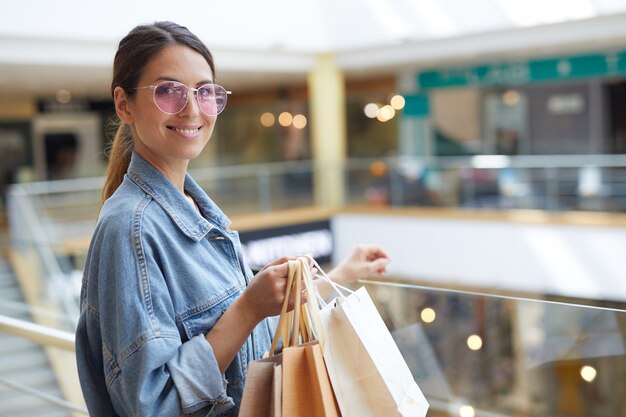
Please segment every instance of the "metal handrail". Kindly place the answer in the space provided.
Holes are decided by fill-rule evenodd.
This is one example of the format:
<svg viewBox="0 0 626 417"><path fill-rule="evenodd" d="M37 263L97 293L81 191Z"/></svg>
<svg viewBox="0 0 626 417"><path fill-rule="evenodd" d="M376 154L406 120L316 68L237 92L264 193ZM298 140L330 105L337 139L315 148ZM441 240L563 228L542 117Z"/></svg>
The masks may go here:
<svg viewBox="0 0 626 417"><path fill-rule="evenodd" d="M49 403L54 404L68 410L82 414L89 415L88 411L86 407L80 406L68 401L61 399L49 394L42 392L21 384L2 378L0 378L0 384L4 385L17 391L26 393L43 400Z"/></svg>
<svg viewBox="0 0 626 417"><path fill-rule="evenodd" d="M31 322L0 315L0 332L2 332L30 340L44 346L51 346L74 352L75 350L75 338L73 333L44 326Z"/></svg>
<svg viewBox="0 0 626 417"><path fill-rule="evenodd" d="M0 315L0 333L4 333L30 340L43 346L60 348L68 351L75 352L75 338L73 333L44 326L27 321L21 320L6 316ZM88 410L84 407L27 386L0 377L0 384L4 385L17 391L28 394L67 410L85 415L89 415Z"/></svg>

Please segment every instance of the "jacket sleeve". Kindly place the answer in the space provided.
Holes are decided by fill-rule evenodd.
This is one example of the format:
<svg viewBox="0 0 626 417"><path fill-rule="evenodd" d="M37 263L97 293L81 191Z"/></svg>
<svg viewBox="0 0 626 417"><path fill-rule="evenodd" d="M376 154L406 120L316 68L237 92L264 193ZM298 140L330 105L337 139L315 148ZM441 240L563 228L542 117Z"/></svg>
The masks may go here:
<svg viewBox="0 0 626 417"><path fill-rule="evenodd" d="M99 229L99 254L94 254L88 266L89 279L98 279L98 305L105 378L110 397L117 414L139 416L187 415L198 416L211 416L218 415L234 406L233 400L226 395L226 379L220 371L211 346L202 334L183 342L176 324L174 309L162 275L155 261L146 255L141 230L130 221L125 225L116 224Z"/></svg>

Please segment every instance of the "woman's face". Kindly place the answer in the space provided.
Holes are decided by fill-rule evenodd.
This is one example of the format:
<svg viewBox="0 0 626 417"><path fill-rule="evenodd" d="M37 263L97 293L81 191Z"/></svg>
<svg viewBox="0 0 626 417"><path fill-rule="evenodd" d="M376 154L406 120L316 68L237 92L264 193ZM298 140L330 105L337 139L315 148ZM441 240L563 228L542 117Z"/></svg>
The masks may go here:
<svg viewBox="0 0 626 417"><path fill-rule="evenodd" d="M166 114L159 109L154 102L152 89L137 89L133 97L128 100L128 111L130 115L130 126L133 133L135 149L141 156L163 172L186 168L189 160L196 158L201 152L209 140L215 124L216 116L208 116L200 111L194 93L190 91L188 100L183 110L176 114ZM173 80L194 88L214 81L210 66L202 55L187 46L175 45L165 48L148 63L138 82L138 87L153 85L165 80Z"/></svg>

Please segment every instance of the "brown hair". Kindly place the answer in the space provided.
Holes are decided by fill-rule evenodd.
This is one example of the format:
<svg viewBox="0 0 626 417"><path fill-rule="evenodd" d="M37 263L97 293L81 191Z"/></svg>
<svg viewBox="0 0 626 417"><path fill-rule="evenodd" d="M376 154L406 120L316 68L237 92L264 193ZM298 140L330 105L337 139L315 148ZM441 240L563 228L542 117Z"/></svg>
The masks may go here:
<svg viewBox="0 0 626 417"><path fill-rule="evenodd" d="M131 30L120 42L114 59L111 89L112 96L116 87L121 86L128 97L133 96L140 76L151 59L168 46L175 45L184 45L194 50L203 56L209 65L212 73L215 75L214 61L208 48L192 33L185 27L172 22L163 21L149 25L140 25ZM116 117L117 130L110 148L105 182L102 192L102 204L114 193L121 183L129 165L134 144L130 128Z"/></svg>

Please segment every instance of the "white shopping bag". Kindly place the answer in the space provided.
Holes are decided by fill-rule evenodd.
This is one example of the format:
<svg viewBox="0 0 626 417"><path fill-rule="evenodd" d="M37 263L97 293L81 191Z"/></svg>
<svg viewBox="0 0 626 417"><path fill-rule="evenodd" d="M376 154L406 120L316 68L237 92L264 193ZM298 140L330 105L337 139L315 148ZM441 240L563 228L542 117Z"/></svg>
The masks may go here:
<svg viewBox="0 0 626 417"><path fill-rule="evenodd" d="M323 345L323 352L330 380L343 417L392 416L424 417L429 407L428 403L413 377L395 342L365 288L362 287L348 296L340 296L321 309L321 316L325 337Z"/></svg>

